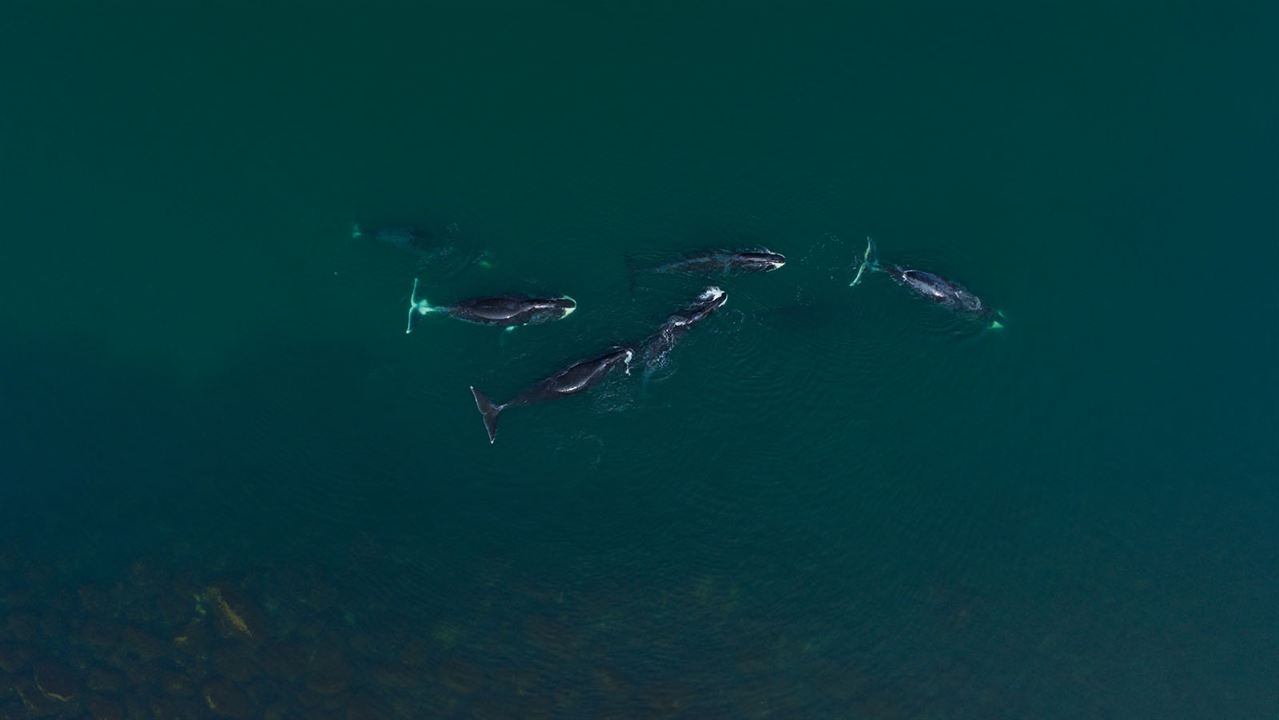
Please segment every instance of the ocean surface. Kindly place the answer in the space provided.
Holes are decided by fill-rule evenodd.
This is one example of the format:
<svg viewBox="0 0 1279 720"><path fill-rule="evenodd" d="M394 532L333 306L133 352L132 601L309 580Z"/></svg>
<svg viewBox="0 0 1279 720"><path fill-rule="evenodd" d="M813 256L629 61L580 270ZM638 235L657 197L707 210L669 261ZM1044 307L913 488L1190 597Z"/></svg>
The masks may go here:
<svg viewBox="0 0 1279 720"><path fill-rule="evenodd" d="M1279 718L1279 61L1279 6L1272 3L494 3L102 3L12 1L0 13L0 718L400 718ZM506 412L490 446L468 386L503 400L565 365L644 338L710 283L727 291L727 305L688 333L661 374L618 373L586 395ZM508 332L431 315L403 333L413 277L433 304L504 291L574 296L580 307L567 320ZM915 298L880 273L847 287L868 235L885 260L947 275L1004 312L1006 328L992 331ZM780 271L706 279L632 271L697 249L762 247L787 255ZM396 224L428 229L442 252L423 258L370 238L369 229Z"/></svg>

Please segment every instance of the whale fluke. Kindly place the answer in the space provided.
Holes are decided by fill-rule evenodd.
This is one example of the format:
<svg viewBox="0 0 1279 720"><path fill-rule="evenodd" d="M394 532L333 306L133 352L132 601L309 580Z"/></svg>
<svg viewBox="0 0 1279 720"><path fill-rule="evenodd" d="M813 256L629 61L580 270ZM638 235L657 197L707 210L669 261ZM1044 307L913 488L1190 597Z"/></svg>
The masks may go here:
<svg viewBox="0 0 1279 720"><path fill-rule="evenodd" d="M477 409L481 413L486 430L491 444L495 442L498 417L504 406L494 404L485 394L473 386L469 387L473 394Z"/></svg>
<svg viewBox="0 0 1279 720"><path fill-rule="evenodd" d="M407 323L405 333L410 335L412 326L414 312L424 315L437 309L432 307L427 300L423 299L419 301L415 295L419 285L419 279L415 277L408 309Z"/></svg>
<svg viewBox="0 0 1279 720"><path fill-rule="evenodd" d="M866 269L876 270L880 269L876 249L872 239L868 235L867 240L867 246L863 254L863 257L858 266L857 272L853 280L850 282L849 287L853 287L859 284Z"/></svg>
<svg viewBox="0 0 1279 720"><path fill-rule="evenodd" d="M507 403L497 404L473 386L470 387L478 410L482 416L491 444L495 441L498 417L505 409L524 406L562 398L584 392L604 381L615 366L623 365L629 375L629 366L636 352L629 347L615 347L603 356L578 362L528 387Z"/></svg>

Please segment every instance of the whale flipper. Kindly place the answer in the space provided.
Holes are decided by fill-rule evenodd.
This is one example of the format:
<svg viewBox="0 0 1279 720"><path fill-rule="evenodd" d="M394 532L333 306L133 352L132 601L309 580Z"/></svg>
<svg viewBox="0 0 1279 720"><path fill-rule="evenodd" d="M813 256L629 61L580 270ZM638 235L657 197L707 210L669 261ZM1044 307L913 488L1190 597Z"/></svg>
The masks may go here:
<svg viewBox="0 0 1279 720"><path fill-rule="evenodd" d="M495 441L498 417L504 406L495 404L483 393L473 386L470 386L478 411L481 413L488 436L492 445Z"/></svg>

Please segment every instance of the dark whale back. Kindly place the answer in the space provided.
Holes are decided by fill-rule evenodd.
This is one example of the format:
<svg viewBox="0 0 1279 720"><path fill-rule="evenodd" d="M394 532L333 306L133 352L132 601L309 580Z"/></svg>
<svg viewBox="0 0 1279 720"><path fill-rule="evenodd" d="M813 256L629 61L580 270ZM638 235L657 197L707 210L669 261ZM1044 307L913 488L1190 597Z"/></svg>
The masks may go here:
<svg viewBox="0 0 1279 720"><path fill-rule="evenodd" d="M685 334L689 332L693 326L702 321L726 302L726 293L716 287L709 287L694 302L680 312L669 317L651 338L645 342L641 351L641 356L647 367L651 370L664 364L668 354Z"/></svg>
<svg viewBox="0 0 1279 720"><path fill-rule="evenodd" d="M628 366L634 354L630 348L622 347L596 358L579 362L560 371L528 388L507 405L526 405L575 394L588 390L603 381L614 367L620 364Z"/></svg>
<svg viewBox="0 0 1279 720"><path fill-rule="evenodd" d="M918 296L956 313L991 321L990 328L1002 328L1003 324L999 321L1004 315L988 306L981 298L958 283L931 272L897 265L881 265L875 242L867 237L867 244L849 286L853 287L859 284L867 270L886 273L896 283L906 288Z"/></svg>
<svg viewBox="0 0 1279 720"><path fill-rule="evenodd" d="M752 272L768 272L782 267L786 259L780 254L764 250L760 251L750 251L735 253L730 257L730 267L736 270Z"/></svg>
<svg viewBox="0 0 1279 720"><path fill-rule="evenodd" d="M374 239L405 251L420 253L430 251L435 244L436 239L433 233L410 226L380 227L372 233Z"/></svg>
<svg viewBox="0 0 1279 720"><path fill-rule="evenodd" d="M495 403L485 394L473 386L470 388L486 429L490 443L495 442L498 418L503 411L509 407L527 405L580 393L597 385L605 379L613 368L620 364L625 366L629 375L629 365L635 353L629 347L619 347L602 356L574 364L532 385L512 400L500 405Z"/></svg>
<svg viewBox="0 0 1279 720"><path fill-rule="evenodd" d="M731 273L738 272L768 272L782 267L785 263L785 258L780 254L765 250L733 251L716 250L693 255L657 268L657 272L696 274Z"/></svg>
<svg viewBox="0 0 1279 720"><path fill-rule="evenodd" d="M987 314L989 310L981 298L957 283L931 272L894 266L888 269L890 276L899 284L921 297L954 311L979 315Z"/></svg>
<svg viewBox="0 0 1279 720"><path fill-rule="evenodd" d="M576 308L576 304L571 298L534 298L521 295L501 295L464 300L446 310L453 317L474 323L511 326L541 323L560 319L571 313Z"/></svg>

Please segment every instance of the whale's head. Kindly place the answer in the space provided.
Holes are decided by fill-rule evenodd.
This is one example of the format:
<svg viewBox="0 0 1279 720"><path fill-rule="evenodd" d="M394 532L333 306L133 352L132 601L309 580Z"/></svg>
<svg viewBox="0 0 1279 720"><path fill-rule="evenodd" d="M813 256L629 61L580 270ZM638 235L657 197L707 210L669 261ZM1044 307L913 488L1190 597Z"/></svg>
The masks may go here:
<svg viewBox="0 0 1279 720"><path fill-rule="evenodd" d="M563 297L552 300L551 305L560 312L560 318L562 319L573 313L577 307L576 301L572 298L568 296Z"/></svg>
<svg viewBox="0 0 1279 720"><path fill-rule="evenodd" d="M704 315L719 308L726 302L726 293L721 288L714 286L708 286L695 300L690 309L694 311L697 315Z"/></svg>
<svg viewBox="0 0 1279 720"><path fill-rule="evenodd" d="M740 253L737 258L742 269L760 272L770 272L785 266L785 258L781 254L766 250L757 250Z"/></svg>
<svg viewBox="0 0 1279 720"><path fill-rule="evenodd" d="M719 301L725 296L725 292L720 288L716 286L708 286L697 298L697 303L711 303Z"/></svg>

